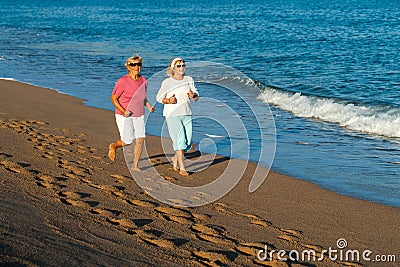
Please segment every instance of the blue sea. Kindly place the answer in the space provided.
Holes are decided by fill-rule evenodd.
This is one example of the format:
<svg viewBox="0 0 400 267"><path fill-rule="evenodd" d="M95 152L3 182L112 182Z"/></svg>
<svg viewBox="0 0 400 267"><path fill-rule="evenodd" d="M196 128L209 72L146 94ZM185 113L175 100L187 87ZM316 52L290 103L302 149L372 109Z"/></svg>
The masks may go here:
<svg viewBox="0 0 400 267"><path fill-rule="evenodd" d="M144 58L142 74L150 80L149 100L155 104L155 94L169 61L178 55L187 61L187 73L194 77L202 98L194 107L194 140L200 144L200 150L238 158L247 158L278 172L311 182L338 193L400 208L400 2L391 0L338 0L326 1L304 0L288 0L250 1L246 0L162 1L125 1L95 0L89 1L1 0L0 5L0 77L49 88L84 99L86 105L113 110L109 97L117 79L127 73L123 63L130 55L139 54ZM162 107L156 104L156 112L148 117L147 132L154 135L164 135ZM229 107L232 114L225 115L219 111L221 107ZM232 129L246 128L246 135ZM260 150L267 143L267 155ZM209 112L211 119L201 115L205 111ZM273 159L267 156L275 151Z"/></svg>

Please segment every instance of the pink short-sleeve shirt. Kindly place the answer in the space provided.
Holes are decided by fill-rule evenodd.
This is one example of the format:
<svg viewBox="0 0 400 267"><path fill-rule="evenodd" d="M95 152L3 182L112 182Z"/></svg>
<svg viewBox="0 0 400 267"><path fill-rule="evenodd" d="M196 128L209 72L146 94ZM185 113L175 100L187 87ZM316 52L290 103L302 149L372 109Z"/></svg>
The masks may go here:
<svg viewBox="0 0 400 267"><path fill-rule="evenodd" d="M139 80L134 80L129 77L129 75L125 75L118 80L116 84L112 93L117 97L119 102L123 108L131 111L133 117L139 117L144 115L144 105L145 105L144 101L146 98L147 84L147 80L145 77L141 76ZM118 114L123 115L118 109L115 109L115 113Z"/></svg>

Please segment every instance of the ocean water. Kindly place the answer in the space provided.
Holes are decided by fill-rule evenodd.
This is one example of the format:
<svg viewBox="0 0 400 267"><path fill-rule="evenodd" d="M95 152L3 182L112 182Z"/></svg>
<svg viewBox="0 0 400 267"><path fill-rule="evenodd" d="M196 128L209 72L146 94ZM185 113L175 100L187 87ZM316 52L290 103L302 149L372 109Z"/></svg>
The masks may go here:
<svg viewBox="0 0 400 267"><path fill-rule="evenodd" d="M113 110L109 97L116 80L126 73L124 63L127 57L137 53L145 59L142 74L149 78L156 77L149 89L149 99L153 102L159 80L170 60L177 55L185 58L188 66L187 72L195 78L203 99L195 105L195 140L201 144L201 150L239 158L248 158L279 172L316 183L322 187L339 193L400 208L400 48L400 2L388 0L354 1L273 0L267 1L228 0L127 2L119 1L17 1L0 1L0 76L52 89L85 99L87 105ZM164 135L160 105L156 105L157 111L148 119L148 133L156 135ZM235 119L225 116L209 118L198 115L205 110L220 115L219 108L224 105L233 110ZM276 146L273 159L259 151L263 143L272 144L276 137ZM227 125L242 125L246 128L247 136L227 130ZM229 88L216 84L216 80L228 83ZM230 68L238 72L225 71ZM270 144L269 151L275 150Z"/></svg>

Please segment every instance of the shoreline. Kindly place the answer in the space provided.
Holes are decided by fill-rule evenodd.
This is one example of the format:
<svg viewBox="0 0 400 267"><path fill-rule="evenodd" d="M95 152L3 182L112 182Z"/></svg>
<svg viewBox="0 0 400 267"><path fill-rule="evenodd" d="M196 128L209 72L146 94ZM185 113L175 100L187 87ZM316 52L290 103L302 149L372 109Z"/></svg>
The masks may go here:
<svg viewBox="0 0 400 267"><path fill-rule="evenodd" d="M343 193L338 190L333 190L322 184L318 184L310 179L305 178L301 178L282 172L276 171L278 170L273 170L271 165L270 171L278 173L282 175L313 184L324 190L327 190L336 194L356 199L391 207L398 209L400 209L400 206L391 205L387 203L371 200L366 197L351 195L348 193ZM71 94L65 93L53 88L40 86L25 82L20 81L13 78L0 77L0 81L9 81L18 83L33 87L40 88L56 92L56 93L74 98L80 101L84 106L96 109L99 109L110 112L113 112L113 110L109 110L104 108L92 106L93 105L87 105L88 100L75 96ZM260 166L262 168L268 169L267 167L257 162L248 159L247 161ZM157 138L161 138L161 136L147 133L146 136L151 136ZM246 160L238 158L228 158L240 161L246 161ZM226 158L228 156L222 155L217 156Z"/></svg>
<svg viewBox="0 0 400 267"><path fill-rule="evenodd" d="M256 164L250 161L242 178L235 188L225 196L215 202L196 208L175 208L161 203L147 195L132 179L119 150L114 164L107 159L107 144L118 137L112 111L83 105L84 100L49 89L9 80L0 80L1 108L0 123L0 171L2 175L2 220L1 233L5 236L1 262L30 263L43 262L52 266L61 260L74 266L81 259L88 260L89 265L110 265L123 262L129 265L139 262L145 265L166 265L221 262L228 265L259 264L255 252L262 244L284 250L313 248L319 250L335 247L338 238L346 238L350 248L362 250L369 249L376 253L396 254L399 259L400 236L396 229L400 229L400 212L398 208L341 195L322 188L312 183L293 178L270 171L262 186L252 193L248 193L248 185ZM189 179L184 181L169 169L169 164L160 145L160 137L147 135L146 144L152 162L161 173L183 184L197 183L204 184L218 176L232 159L217 156L218 161L207 169L191 175ZM32 225L40 225L36 230L40 238L48 237L55 242L54 247L49 250L46 242L34 241L39 237L31 233ZM325 260L317 266L342 266L334 262ZM161 249L166 254L160 258L152 258ZM20 209L32 212L30 216L19 213ZM82 256L77 255L86 248L91 249ZM118 242L126 244L126 248L118 247ZM25 247L33 251L22 253ZM55 253L64 254L52 258Z"/></svg>

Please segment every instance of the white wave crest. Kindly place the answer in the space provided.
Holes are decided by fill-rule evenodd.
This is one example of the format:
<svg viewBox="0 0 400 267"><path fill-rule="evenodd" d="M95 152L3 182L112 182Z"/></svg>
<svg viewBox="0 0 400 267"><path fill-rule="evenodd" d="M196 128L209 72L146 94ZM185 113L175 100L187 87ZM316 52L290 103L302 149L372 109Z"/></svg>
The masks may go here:
<svg viewBox="0 0 400 267"><path fill-rule="evenodd" d="M354 131L394 138L400 138L400 108L385 109L380 107L371 106L355 105L351 103L341 103L332 99L301 95L301 93L292 93L268 87L259 95L258 99L278 107L283 110L290 112L294 115L300 117L311 118L339 124L340 126Z"/></svg>

